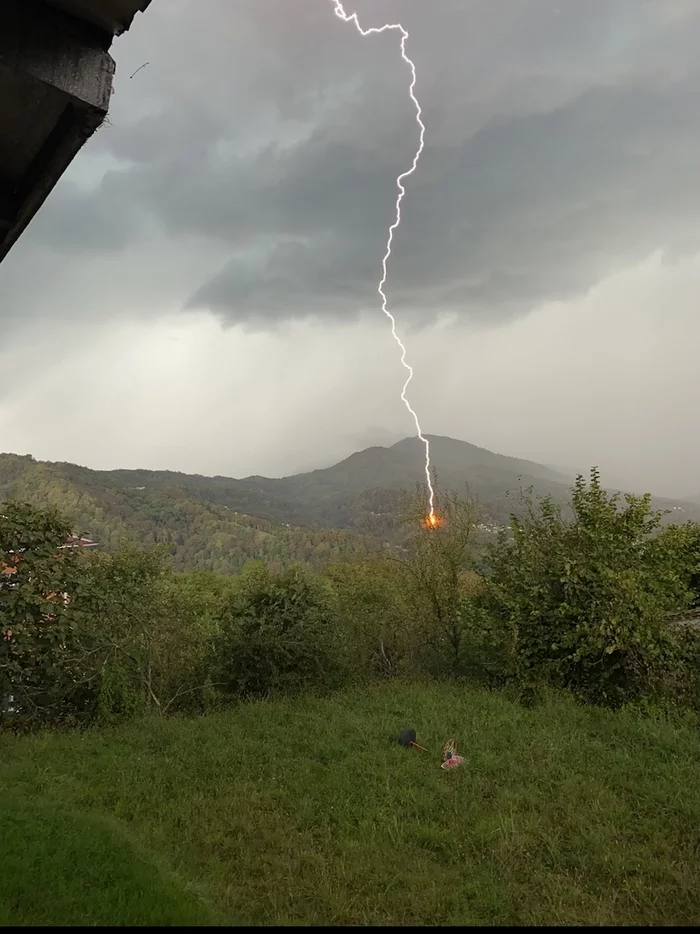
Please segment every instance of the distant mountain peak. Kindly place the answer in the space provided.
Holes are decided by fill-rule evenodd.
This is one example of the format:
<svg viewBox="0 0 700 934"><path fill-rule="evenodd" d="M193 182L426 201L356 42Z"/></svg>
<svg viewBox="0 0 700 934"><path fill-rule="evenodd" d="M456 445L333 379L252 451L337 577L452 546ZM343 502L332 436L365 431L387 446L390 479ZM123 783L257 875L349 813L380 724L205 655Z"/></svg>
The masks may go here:
<svg viewBox="0 0 700 934"><path fill-rule="evenodd" d="M385 446L375 445L356 452L332 466L281 478L251 477L240 479L194 475L174 471L130 470L97 471L69 463L38 462L29 456L0 454L0 500L15 499L45 508L58 504L79 533L101 542L108 551L123 541L168 544L176 567L194 566L235 571L250 557L278 560L301 559L320 563L339 553L365 554L400 543L404 528L400 520L402 493L424 488L424 447L415 435ZM535 462L505 456L465 441L430 434L431 461L436 469L438 494L452 490L463 496L467 491L477 500L488 529L504 525L517 505L518 489L532 487L535 495L549 494L560 504L569 500L572 477ZM700 518L700 496L695 503L654 499L655 508L673 509L676 520Z"/></svg>

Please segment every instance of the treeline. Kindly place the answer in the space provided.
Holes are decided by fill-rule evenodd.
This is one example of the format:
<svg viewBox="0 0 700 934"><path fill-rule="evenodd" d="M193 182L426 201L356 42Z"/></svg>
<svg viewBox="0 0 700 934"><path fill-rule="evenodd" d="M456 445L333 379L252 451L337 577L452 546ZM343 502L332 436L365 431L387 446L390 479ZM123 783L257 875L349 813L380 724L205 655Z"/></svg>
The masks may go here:
<svg viewBox="0 0 700 934"><path fill-rule="evenodd" d="M584 701L613 707L643 701L700 709L700 633L691 615L700 605L700 524L663 526L648 497L608 496L595 469L588 482L577 479L566 516L550 499L524 497L510 527L483 553L474 549L479 518L473 504L453 495L439 497L440 527L427 530L418 501L406 552L330 559L320 571L302 563L286 567L265 561L249 561L239 575L174 570L167 548L123 549L113 554L59 548L73 527L57 514L12 501L0 507L0 555L7 569L0 587L0 690L3 723L14 728L44 724L105 722L146 713L200 712L246 697L309 689L329 691L346 683L398 677L476 679L494 687L512 684L526 697L533 697L544 684L571 691Z"/></svg>
<svg viewBox="0 0 700 934"><path fill-rule="evenodd" d="M20 500L41 509L57 509L110 552L127 545L143 548L158 544L166 545L175 569L201 568L229 574L239 572L247 560L259 559L285 565L296 560L320 568L330 559L348 555L369 555L386 548L403 548L407 530L401 520L406 504L406 492L378 470L370 470L366 463L358 478L354 471L328 475L328 471L280 480L191 476L164 471L97 471L71 464L38 462L29 456L0 454L0 500ZM507 524L511 502L506 492L507 478L501 474L489 484L479 483L481 522L489 526Z"/></svg>
<svg viewBox="0 0 700 934"><path fill-rule="evenodd" d="M388 524L376 516L350 530L273 522L216 501L207 501L201 491L171 481L155 488L124 484L117 479L101 477L93 471L71 465L46 464L15 455L0 455L0 499L20 501L40 509L56 510L96 540L104 551L116 552L125 547L144 549L160 544L170 557L170 566L176 570L198 568L228 574L237 573L250 559L260 559L283 567L297 561L319 569L331 560L344 556L372 555L384 547L383 526ZM204 488L216 487L216 479L200 478Z"/></svg>

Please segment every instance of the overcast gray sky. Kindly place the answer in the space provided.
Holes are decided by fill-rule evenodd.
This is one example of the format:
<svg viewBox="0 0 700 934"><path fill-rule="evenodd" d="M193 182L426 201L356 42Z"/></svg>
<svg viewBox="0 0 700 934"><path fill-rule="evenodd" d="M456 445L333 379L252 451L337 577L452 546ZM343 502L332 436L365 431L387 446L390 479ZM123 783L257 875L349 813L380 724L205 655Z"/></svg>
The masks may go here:
<svg viewBox="0 0 700 934"><path fill-rule="evenodd" d="M396 195L395 175L409 167L419 138L396 32L365 38L334 16L332 0L156 0L113 45L117 74L109 121L90 141L0 269L0 371L0 448L99 467L154 467L239 476L254 473L278 475L330 463L360 447L412 433L412 424L399 399L403 371L375 290ZM503 453L584 469L596 462L610 480L671 495L700 493L700 435L698 431L700 320L700 0L347 0L365 26L399 19L408 30L427 131L425 152L408 188L386 288L417 375L409 391L426 431L459 437Z"/></svg>

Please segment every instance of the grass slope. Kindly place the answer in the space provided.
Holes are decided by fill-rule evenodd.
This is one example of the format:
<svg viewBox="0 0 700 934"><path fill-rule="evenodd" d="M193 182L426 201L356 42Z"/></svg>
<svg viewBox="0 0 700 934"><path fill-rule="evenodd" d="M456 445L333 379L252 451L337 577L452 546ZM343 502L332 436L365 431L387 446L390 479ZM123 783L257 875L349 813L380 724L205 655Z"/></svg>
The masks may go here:
<svg viewBox="0 0 700 934"><path fill-rule="evenodd" d="M0 859L3 869L0 885L0 925L111 925L199 925L216 923L216 916L191 889L141 851L122 829L103 817L64 810L60 804L39 804L11 797L0 803Z"/></svg>
<svg viewBox="0 0 700 934"><path fill-rule="evenodd" d="M152 854L208 898L223 923L280 924L691 924L700 922L700 868L698 858L700 736L690 727L586 708L555 699L527 710L502 695L450 686L391 685L322 699L302 698L248 704L229 712L201 718L151 721L100 733L0 739L0 782L10 814L17 794L41 807L37 818L20 809L22 835L33 842L28 862L34 886L62 896L61 909L51 920L79 921L87 883L115 924L131 919L145 882L127 867L121 872L123 900L110 895L111 874L95 879L96 859L125 864L123 838L101 836L94 847L86 824L62 854L39 822L61 807L118 822L138 852ZM466 764L449 774L438 768L442 740L457 735ZM430 754L397 748L391 737L404 725L413 725ZM38 918L25 898L11 916L20 925ZM12 900L6 885L0 888L0 918L8 918ZM194 909L179 901L181 918ZM21 838L6 845L21 853Z"/></svg>

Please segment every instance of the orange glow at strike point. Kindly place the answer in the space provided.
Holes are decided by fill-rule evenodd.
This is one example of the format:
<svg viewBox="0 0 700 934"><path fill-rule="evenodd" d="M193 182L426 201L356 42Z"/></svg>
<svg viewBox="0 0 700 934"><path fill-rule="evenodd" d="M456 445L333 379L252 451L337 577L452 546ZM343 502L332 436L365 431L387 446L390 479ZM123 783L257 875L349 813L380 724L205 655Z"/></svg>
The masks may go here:
<svg viewBox="0 0 700 934"><path fill-rule="evenodd" d="M428 529L436 529L441 524L441 520L433 511L426 516L425 520L425 524Z"/></svg>

